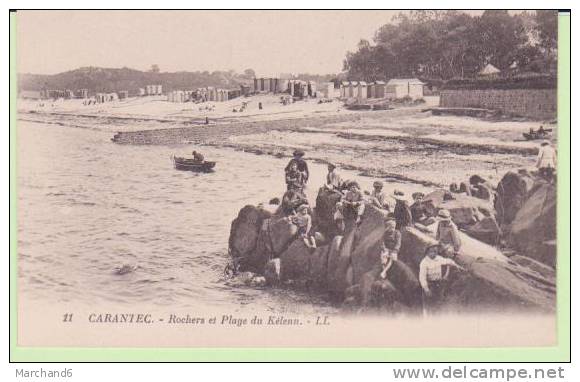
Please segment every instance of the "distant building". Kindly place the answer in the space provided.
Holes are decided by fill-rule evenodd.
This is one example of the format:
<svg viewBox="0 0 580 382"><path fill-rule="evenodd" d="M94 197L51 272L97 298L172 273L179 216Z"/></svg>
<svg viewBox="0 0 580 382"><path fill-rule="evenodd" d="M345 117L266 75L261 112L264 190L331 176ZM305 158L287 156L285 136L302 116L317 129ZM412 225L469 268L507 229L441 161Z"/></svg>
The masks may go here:
<svg viewBox="0 0 580 382"><path fill-rule="evenodd" d="M145 96L146 94L146 89L142 88L139 88L138 91L139 96Z"/></svg>
<svg viewBox="0 0 580 382"><path fill-rule="evenodd" d="M319 88L317 90L318 96L325 98L337 98L341 97L341 93L340 89L335 89L335 86L333 82L327 82L322 84L321 84Z"/></svg>
<svg viewBox="0 0 580 382"><path fill-rule="evenodd" d="M118 98L121 99L127 99L129 96L129 92L126 90L122 90L124 91L120 91L116 94L118 94Z"/></svg>
<svg viewBox="0 0 580 382"><path fill-rule="evenodd" d="M419 80L415 78L411 78L409 79L392 79L387 82L385 89L385 98L398 99L408 97L415 99L423 99L423 89L425 84Z"/></svg>
<svg viewBox="0 0 580 382"><path fill-rule="evenodd" d="M78 89L74 91L74 97L80 99L87 99L89 94L88 89Z"/></svg>
<svg viewBox="0 0 580 382"><path fill-rule="evenodd" d="M44 98L41 91L27 90L21 90L19 94L20 98L25 99L31 99L36 100Z"/></svg>
<svg viewBox="0 0 580 382"><path fill-rule="evenodd" d="M146 95L161 95L163 94L162 89L162 85L147 85L146 88Z"/></svg>

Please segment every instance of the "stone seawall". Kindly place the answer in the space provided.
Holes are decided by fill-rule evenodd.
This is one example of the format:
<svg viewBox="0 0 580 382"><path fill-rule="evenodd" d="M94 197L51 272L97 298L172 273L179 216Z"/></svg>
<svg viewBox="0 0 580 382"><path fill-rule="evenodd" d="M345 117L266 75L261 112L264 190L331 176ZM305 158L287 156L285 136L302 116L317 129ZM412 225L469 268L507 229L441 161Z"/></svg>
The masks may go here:
<svg viewBox="0 0 580 382"><path fill-rule="evenodd" d="M451 107L480 108L500 110L504 113L544 120L551 120L556 118L557 112L557 94L556 89L511 89L507 90L487 89L450 89L441 91L440 102L440 107Z"/></svg>

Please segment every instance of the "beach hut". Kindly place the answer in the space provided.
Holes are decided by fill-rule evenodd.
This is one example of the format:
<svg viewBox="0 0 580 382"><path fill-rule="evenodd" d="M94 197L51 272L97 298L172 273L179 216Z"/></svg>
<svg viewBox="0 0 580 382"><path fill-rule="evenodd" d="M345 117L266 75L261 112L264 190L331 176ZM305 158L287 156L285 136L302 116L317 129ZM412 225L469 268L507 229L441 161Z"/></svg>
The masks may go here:
<svg viewBox="0 0 580 382"><path fill-rule="evenodd" d="M419 99L423 98L423 88L425 84L416 78L412 78L408 79L392 79L388 81L385 88L385 92L386 98L397 99L408 97L415 99Z"/></svg>
<svg viewBox="0 0 580 382"><path fill-rule="evenodd" d="M383 81L375 81L373 85L373 98L385 98L385 91L386 83Z"/></svg>
<svg viewBox="0 0 580 382"><path fill-rule="evenodd" d="M368 97L368 85L365 81L361 81L358 83L357 90L357 98L360 99L367 99Z"/></svg>

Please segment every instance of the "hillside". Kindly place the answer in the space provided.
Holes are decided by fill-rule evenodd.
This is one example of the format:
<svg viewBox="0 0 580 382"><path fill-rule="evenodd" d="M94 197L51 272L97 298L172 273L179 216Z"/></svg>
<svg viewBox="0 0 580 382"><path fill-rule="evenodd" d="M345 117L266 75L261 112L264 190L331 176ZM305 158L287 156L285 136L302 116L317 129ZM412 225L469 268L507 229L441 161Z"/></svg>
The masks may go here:
<svg viewBox="0 0 580 382"><path fill-rule="evenodd" d="M102 92L114 92L127 89L131 94L136 94L139 89L151 84L162 84L164 91L192 89L200 87L211 86L226 88L236 87L243 83L249 84L254 76L252 70L246 70L244 74L240 74L233 71L215 71L211 73L207 71L185 72L147 72L126 68L109 68L85 67L53 75L19 74L18 83L19 90L66 89L89 89L89 93ZM324 80L328 81L332 76L301 75L303 79Z"/></svg>

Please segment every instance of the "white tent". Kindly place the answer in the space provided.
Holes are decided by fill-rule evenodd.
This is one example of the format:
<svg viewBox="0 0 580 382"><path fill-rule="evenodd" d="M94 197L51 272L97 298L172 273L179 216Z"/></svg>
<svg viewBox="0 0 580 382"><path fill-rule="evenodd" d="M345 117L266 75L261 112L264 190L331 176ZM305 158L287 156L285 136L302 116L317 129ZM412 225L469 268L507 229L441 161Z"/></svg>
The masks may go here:
<svg viewBox="0 0 580 382"><path fill-rule="evenodd" d="M487 64L479 73L481 75L491 75L495 74L500 73L500 70L491 64Z"/></svg>

